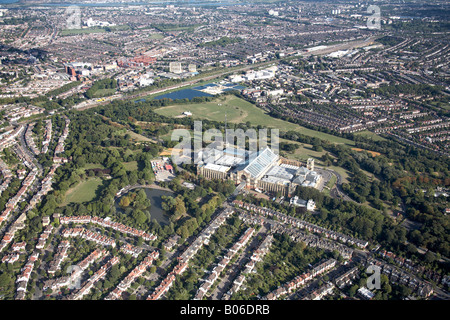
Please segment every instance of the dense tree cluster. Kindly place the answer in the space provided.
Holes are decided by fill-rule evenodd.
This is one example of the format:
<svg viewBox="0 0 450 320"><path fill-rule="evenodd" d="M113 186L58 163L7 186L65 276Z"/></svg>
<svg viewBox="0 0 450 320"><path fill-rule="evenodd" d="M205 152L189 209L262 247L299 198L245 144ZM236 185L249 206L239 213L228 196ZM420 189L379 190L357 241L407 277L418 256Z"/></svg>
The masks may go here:
<svg viewBox="0 0 450 320"><path fill-rule="evenodd" d="M117 80L113 79L109 79L107 78L101 80L95 81L93 85L85 92L85 96L89 99L91 99L95 97L97 91L103 89L116 89L117 87Z"/></svg>

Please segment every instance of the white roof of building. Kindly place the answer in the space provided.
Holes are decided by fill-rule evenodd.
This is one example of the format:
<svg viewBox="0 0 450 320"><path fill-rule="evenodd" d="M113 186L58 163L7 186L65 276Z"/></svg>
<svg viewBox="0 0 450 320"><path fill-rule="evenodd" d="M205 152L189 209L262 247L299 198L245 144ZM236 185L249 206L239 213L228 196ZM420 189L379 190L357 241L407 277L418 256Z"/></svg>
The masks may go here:
<svg viewBox="0 0 450 320"><path fill-rule="evenodd" d="M363 287L359 289L358 292L364 296L370 299L374 297L375 296L373 292L369 291L366 287Z"/></svg>
<svg viewBox="0 0 450 320"><path fill-rule="evenodd" d="M211 163L207 163L209 164L206 164L205 168L208 169L225 173L226 172L231 168L227 166L218 165Z"/></svg>
<svg viewBox="0 0 450 320"><path fill-rule="evenodd" d="M215 163L216 164L221 165L230 166L230 167L241 163L245 161L241 158L231 156L227 155L223 155L223 156L216 160Z"/></svg>
<svg viewBox="0 0 450 320"><path fill-rule="evenodd" d="M273 176L268 176L270 177L265 177L260 180L266 182L267 182L275 184L281 184L286 185L290 183L290 180L288 179L281 178Z"/></svg>
<svg viewBox="0 0 450 320"><path fill-rule="evenodd" d="M292 180L294 177L298 169L296 166L295 169L287 167L279 166L273 166L267 173L268 176L281 178L289 180Z"/></svg>

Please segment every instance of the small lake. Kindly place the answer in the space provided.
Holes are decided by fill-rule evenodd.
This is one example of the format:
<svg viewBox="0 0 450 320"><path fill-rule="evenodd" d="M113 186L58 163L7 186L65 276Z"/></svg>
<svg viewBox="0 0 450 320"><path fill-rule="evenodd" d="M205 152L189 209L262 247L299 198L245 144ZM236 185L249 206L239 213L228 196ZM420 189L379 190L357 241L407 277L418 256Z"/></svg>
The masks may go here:
<svg viewBox="0 0 450 320"><path fill-rule="evenodd" d="M147 198L151 200L151 205L150 209L151 219L156 219L158 223L162 226L169 224L169 216L165 214L165 213L162 209L162 203L161 196L172 196L174 192L164 190L148 188L144 188L145 194L146 192ZM120 201L121 197L117 199L115 205L117 212L124 212L124 210L118 206ZM139 191L139 189L134 189L129 192L134 192Z"/></svg>

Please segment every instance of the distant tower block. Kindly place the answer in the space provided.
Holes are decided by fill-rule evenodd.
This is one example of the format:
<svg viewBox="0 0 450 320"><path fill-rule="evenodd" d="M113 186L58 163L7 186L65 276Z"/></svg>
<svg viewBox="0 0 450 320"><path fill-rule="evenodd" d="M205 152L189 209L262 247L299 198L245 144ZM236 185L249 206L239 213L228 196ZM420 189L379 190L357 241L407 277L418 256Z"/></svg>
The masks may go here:
<svg viewBox="0 0 450 320"><path fill-rule="evenodd" d="M314 159L312 158L308 158L307 163L307 169L313 171L314 171Z"/></svg>
<svg viewBox="0 0 450 320"><path fill-rule="evenodd" d="M189 64L188 67L188 71L193 73L196 72L197 72L196 65L194 64Z"/></svg>
<svg viewBox="0 0 450 320"><path fill-rule="evenodd" d="M170 72L175 73L177 74L182 73L181 64L180 62L170 62L169 67Z"/></svg>

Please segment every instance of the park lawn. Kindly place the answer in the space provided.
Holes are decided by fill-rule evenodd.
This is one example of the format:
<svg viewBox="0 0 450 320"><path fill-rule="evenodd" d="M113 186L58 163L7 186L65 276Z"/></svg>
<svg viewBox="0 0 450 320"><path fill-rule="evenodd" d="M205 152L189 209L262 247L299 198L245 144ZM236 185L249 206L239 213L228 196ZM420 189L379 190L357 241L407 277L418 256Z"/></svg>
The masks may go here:
<svg viewBox="0 0 450 320"><path fill-rule="evenodd" d="M130 135L132 140L138 142L151 142L155 143L155 141L142 135L128 129L126 133Z"/></svg>
<svg viewBox="0 0 450 320"><path fill-rule="evenodd" d="M138 165L137 161L131 161L129 162L123 162L123 163L125 170L130 171L137 171L138 169Z"/></svg>
<svg viewBox="0 0 450 320"><path fill-rule="evenodd" d="M354 133L354 135L357 135L362 136L366 138L372 139L374 141L386 141L386 139L375 133L367 130L363 130L365 131L362 131Z"/></svg>
<svg viewBox="0 0 450 320"><path fill-rule="evenodd" d="M337 177L333 174L323 190L322 191L325 195L330 196L330 191L335 185L337 181Z"/></svg>
<svg viewBox="0 0 450 320"><path fill-rule="evenodd" d="M81 174L86 172L85 171L85 170L94 169L105 169L105 168L102 164L88 163L81 168L77 169L77 172Z"/></svg>
<svg viewBox="0 0 450 320"><path fill-rule="evenodd" d="M297 149L292 153L280 150L280 151L285 153L287 158L293 159L301 161L306 162L308 158L313 158L316 160L316 164L321 163L322 163L320 159L323 155L327 153L328 152L324 150L320 152L316 151L313 150L312 145L304 143L300 143L295 141L288 140L280 138L280 143L283 142L291 143L299 145L299 148Z"/></svg>
<svg viewBox="0 0 450 320"><path fill-rule="evenodd" d="M342 183L348 183L348 179L350 175L348 171L345 169L341 167L335 166L328 166L324 168L326 169L330 169L335 171L341 175L342 179Z"/></svg>
<svg viewBox="0 0 450 320"><path fill-rule="evenodd" d="M153 33L155 34L152 34L147 38L151 39L159 40L157 39L162 39L165 37L162 34L158 33Z"/></svg>
<svg viewBox="0 0 450 320"><path fill-rule="evenodd" d="M80 203L92 201L96 196L96 192L101 185L103 180L97 177L93 177L81 182L74 187L69 189L66 194L63 202L60 206L64 206L70 203Z"/></svg>
<svg viewBox="0 0 450 320"><path fill-rule="evenodd" d="M104 169L105 168L102 164L88 163L84 165L82 169L84 170L100 168L100 169Z"/></svg>
<svg viewBox="0 0 450 320"><path fill-rule="evenodd" d="M99 98L114 94L116 91L116 89L112 88L110 89L100 89L94 92L93 94L93 98Z"/></svg>
<svg viewBox="0 0 450 320"><path fill-rule="evenodd" d="M112 31L110 32L119 31L126 31L132 28L129 27L131 26L125 25L118 25L114 26L110 26L105 28L105 30L107 30L106 28L110 28L108 29Z"/></svg>
<svg viewBox="0 0 450 320"><path fill-rule="evenodd" d="M333 174L331 178L328 182L326 186L330 189L332 189L336 183L337 181L337 177Z"/></svg>
<svg viewBox="0 0 450 320"><path fill-rule="evenodd" d="M135 142L151 142L156 143L156 141L137 133L131 130L127 129L122 125L118 123L114 122L113 122L107 118L104 119L108 119L109 123L114 126L123 128L125 129L116 132L115 134L123 136L126 134L128 134L130 135L130 139Z"/></svg>
<svg viewBox="0 0 450 320"><path fill-rule="evenodd" d="M353 146L354 142L350 140L306 128L299 125L282 120L274 118L267 114L261 109L249 102L235 96L230 95L218 98L211 102L192 104L182 104L163 107L153 110L158 114L169 117L174 117L179 115L186 111L191 111L193 119L205 119L213 121L224 122L226 112L227 121L231 123L244 123L248 121L254 126L261 125L270 128L278 129L281 131L288 131L292 130L308 136L315 137L338 144L345 144Z"/></svg>

